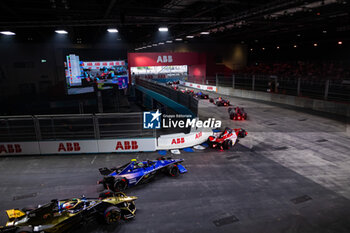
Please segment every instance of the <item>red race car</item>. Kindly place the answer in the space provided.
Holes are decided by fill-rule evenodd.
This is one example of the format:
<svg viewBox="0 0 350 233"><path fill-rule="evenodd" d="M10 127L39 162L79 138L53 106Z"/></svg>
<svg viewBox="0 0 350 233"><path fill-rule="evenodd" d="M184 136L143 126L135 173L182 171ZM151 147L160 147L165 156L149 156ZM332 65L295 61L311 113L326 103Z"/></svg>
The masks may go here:
<svg viewBox="0 0 350 233"><path fill-rule="evenodd" d="M244 109L245 108L237 107L238 106L231 108L228 109L229 116L231 120L246 120L247 118L247 114Z"/></svg>
<svg viewBox="0 0 350 233"><path fill-rule="evenodd" d="M210 98L209 101L215 105L218 106L230 106L230 102L229 100L225 100L220 97L219 97L215 99L214 98Z"/></svg>
<svg viewBox="0 0 350 233"><path fill-rule="evenodd" d="M208 141L209 147L214 148L218 148L222 150L228 149L232 147L237 142L237 138L243 138L248 134L245 130L240 128L236 129L233 129L226 127L224 131L222 132L215 132L213 136L209 136Z"/></svg>

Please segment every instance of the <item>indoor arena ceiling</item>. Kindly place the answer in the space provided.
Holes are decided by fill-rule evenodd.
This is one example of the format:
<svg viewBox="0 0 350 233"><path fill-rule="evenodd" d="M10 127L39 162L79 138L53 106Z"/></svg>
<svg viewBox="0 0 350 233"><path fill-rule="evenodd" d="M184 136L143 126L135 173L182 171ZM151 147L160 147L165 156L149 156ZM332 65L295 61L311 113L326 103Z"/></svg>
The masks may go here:
<svg viewBox="0 0 350 233"><path fill-rule="evenodd" d="M66 30L70 39L74 42L93 43L97 41L106 33L108 28L116 28L118 32L118 39L136 46L146 45L178 39L185 41L218 41L243 42L255 41L278 36L280 38L288 40L291 34L298 36L314 36L316 32L323 36L331 37L336 34L349 32L350 28L349 18L350 6L349 0L284 1L254 0L250 1L236 0L154 0L150 1L130 0L31 0L24 1L17 0L1 0L0 5L0 31L8 31L15 32L18 39L29 41L36 40L41 41L53 34L55 30ZM168 32L162 34L158 31L158 27L168 27Z"/></svg>

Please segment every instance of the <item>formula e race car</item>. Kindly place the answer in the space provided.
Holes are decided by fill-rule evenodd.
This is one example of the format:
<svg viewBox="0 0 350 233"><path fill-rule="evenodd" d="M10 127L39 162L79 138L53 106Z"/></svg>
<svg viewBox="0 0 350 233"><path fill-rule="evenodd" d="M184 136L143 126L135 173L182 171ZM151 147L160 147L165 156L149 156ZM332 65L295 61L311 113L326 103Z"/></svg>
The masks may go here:
<svg viewBox="0 0 350 233"><path fill-rule="evenodd" d="M217 106L230 106L230 102L227 100L225 100L220 97L219 97L215 99L214 98L210 98L209 101Z"/></svg>
<svg viewBox="0 0 350 233"><path fill-rule="evenodd" d="M182 174L187 172L186 168L180 164L185 160L181 159L174 159L161 157L156 160L152 161L149 160L145 161L138 161L135 159L131 160L131 162L119 167L109 169L105 167L99 169L100 173L105 177L97 183L103 184L104 188L115 191L122 191L130 187L150 181L154 176L161 172L163 172L173 177L176 177Z"/></svg>
<svg viewBox="0 0 350 233"><path fill-rule="evenodd" d="M43 232L58 233L65 232L94 219L98 220L102 220L107 224L116 224L122 219L126 220L134 218L135 216L136 209L134 201L138 197L131 196L127 196L123 193L114 193L110 191L99 194L101 198L88 198L84 197L61 200L53 200L49 203L42 205L40 205L36 208L26 208L21 210L17 209L6 210L9 219L6 226L0 226L0 232L3 233L7 232L12 233L16 233L23 232L27 233L34 232Z"/></svg>
<svg viewBox="0 0 350 233"><path fill-rule="evenodd" d="M170 81L166 82L166 85L179 85L180 83L180 81L178 80L176 81Z"/></svg>
<svg viewBox="0 0 350 233"><path fill-rule="evenodd" d="M237 138L243 138L248 134L245 130L240 128L236 129L230 129L227 126L223 132L215 132L213 136L209 136L208 141L209 146L212 148L218 148L222 150L231 148L231 147L235 145L238 140Z"/></svg>
<svg viewBox="0 0 350 233"><path fill-rule="evenodd" d="M205 94L202 92L197 92L199 93L195 93L194 96L201 99L209 99L209 95Z"/></svg>
<svg viewBox="0 0 350 233"><path fill-rule="evenodd" d="M181 91L184 93L185 93L192 96L195 95L193 90L182 89Z"/></svg>
<svg viewBox="0 0 350 233"><path fill-rule="evenodd" d="M229 116L231 120L246 120L247 118L247 114L244 109L245 108L241 108L236 106L237 107L229 108L228 110Z"/></svg>

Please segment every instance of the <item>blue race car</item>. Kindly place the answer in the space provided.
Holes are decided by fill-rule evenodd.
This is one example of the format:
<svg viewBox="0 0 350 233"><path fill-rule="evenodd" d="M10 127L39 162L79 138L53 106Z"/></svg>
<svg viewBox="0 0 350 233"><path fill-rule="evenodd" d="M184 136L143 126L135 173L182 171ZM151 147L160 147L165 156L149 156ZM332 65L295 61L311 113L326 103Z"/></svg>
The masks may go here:
<svg viewBox="0 0 350 233"><path fill-rule="evenodd" d="M199 92L194 94L195 96L196 97L202 99L209 99L209 95L203 93L203 92Z"/></svg>
<svg viewBox="0 0 350 233"><path fill-rule="evenodd" d="M131 162L124 165L120 167L110 168L100 168L99 171L104 177L102 180L98 181L98 184L103 184L105 189L109 189L113 191L122 191L130 187L140 184L145 183L152 179L156 174L163 172L173 177L177 177L181 174L188 172L186 168L180 164L185 160L181 159L174 159L161 157L156 160L138 161L135 159L131 160Z"/></svg>

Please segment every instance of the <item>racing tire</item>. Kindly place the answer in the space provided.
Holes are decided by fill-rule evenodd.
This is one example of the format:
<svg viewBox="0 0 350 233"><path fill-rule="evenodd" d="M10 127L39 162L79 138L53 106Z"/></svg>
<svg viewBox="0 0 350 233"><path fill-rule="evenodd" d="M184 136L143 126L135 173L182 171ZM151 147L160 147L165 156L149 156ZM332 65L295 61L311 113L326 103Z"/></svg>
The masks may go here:
<svg viewBox="0 0 350 233"><path fill-rule="evenodd" d="M228 140L227 143L228 148L226 149L230 149L233 145L233 144L232 140Z"/></svg>
<svg viewBox="0 0 350 233"><path fill-rule="evenodd" d="M109 225L116 224L120 221L121 217L121 211L118 207L114 206L109 206L104 212L104 219L106 223L107 224Z"/></svg>
<svg viewBox="0 0 350 233"><path fill-rule="evenodd" d="M211 97L209 100L210 103L213 103L214 101L213 97L212 99Z"/></svg>
<svg viewBox="0 0 350 233"><path fill-rule="evenodd" d="M112 176L105 176L103 179L103 180L102 184L104 189L113 189L114 184L115 182L115 178Z"/></svg>
<svg viewBox="0 0 350 233"><path fill-rule="evenodd" d="M122 179L117 179L114 184L114 191L119 192L126 190L128 186L128 183L126 178L120 178Z"/></svg>
<svg viewBox="0 0 350 233"><path fill-rule="evenodd" d="M216 102L216 106L220 106L221 104L218 102Z"/></svg>
<svg viewBox="0 0 350 233"><path fill-rule="evenodd" d="M173 177L177 177L181 174L180 173L178 166L175 164L171 165L170 165L167 170L168 174Z"/></svg>
<svg viewBox="0 0 350 233"><path fill-rule="evenodd" d="M232 141L231 140L227 140L223 142L223 149L228 150L231 146L232 148Z"/></svg>

